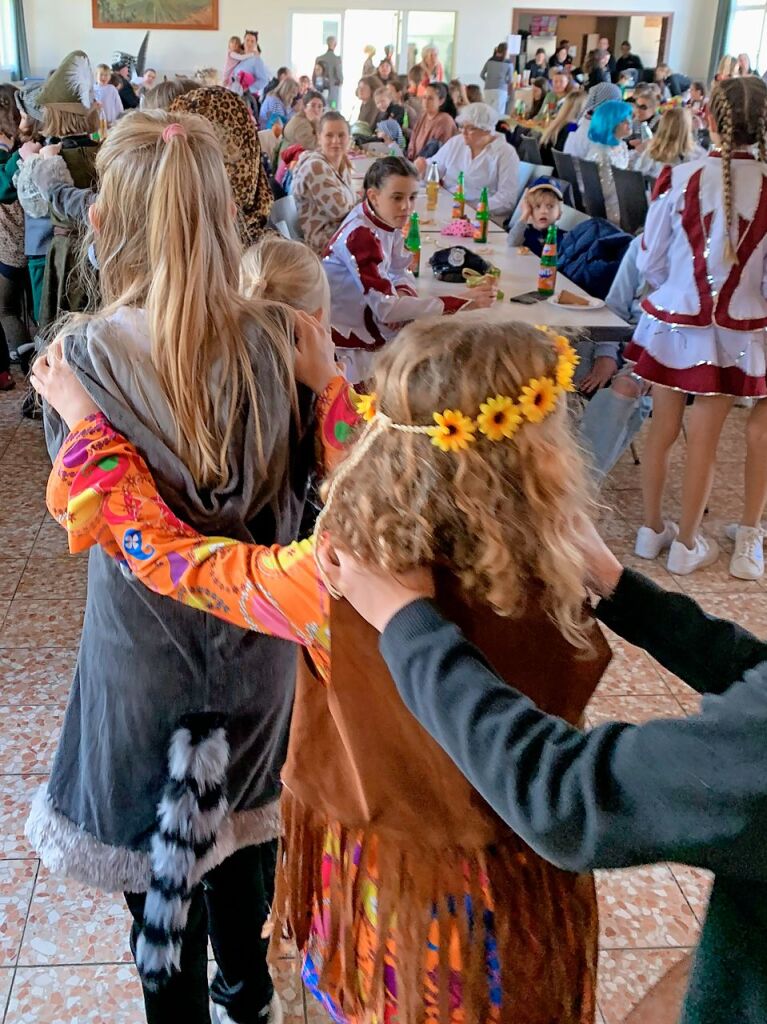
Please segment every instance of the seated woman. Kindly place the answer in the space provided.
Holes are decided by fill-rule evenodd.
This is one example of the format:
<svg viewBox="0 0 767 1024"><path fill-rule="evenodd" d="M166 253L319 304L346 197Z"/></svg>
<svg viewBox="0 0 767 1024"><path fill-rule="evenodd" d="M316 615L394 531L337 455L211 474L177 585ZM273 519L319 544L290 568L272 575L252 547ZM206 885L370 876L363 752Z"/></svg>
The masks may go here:
<svg viewBox="0 0 767 1024"><path fill-rule="evenodd" d="M348 123L338 111L327 111L320 120L317 151L302 153L293 172L291 193L296 203L299 222L306 244L320 255L357 200L352 184L351 172L347 154L350 143L350 132Z"/></svg>
<svg viewBox="0 0 767 1024"><path fill-rule="evenodd" d="M682 163L700 159L706 155L704 150L697 144L693 136L692 117L690 110L675 106L662 114L657 131L642 150L632 154L631 163L632 168L652 178L657 178L665 167L672 167Z"/></svg>
<svg viewBox="0 0 767 1024"><path fill-rule="evenodd" d="M538 120L553 119L574 87L569 73L563 69L553 73L551 77L551 88L546 94L541 108L538 114Z"/></svg>
<svg viewBox="0 0 767 1024"><path fill-rule="evenodd" d="M469 102L465 85L458 79L452 79L448 84L448 89L450 96L457 111L462 110Z"/></svg>
<svg viewBox="0 0 767 1024"><path fill-rule="evenodd" d="M275 903L278 937L286 923L302 954L304 981L336 1024L383 1022L586 1024L594 1020L598 925L593 878L548 865L510 830L472 790L440 748L403 708L377 650L377 636L344 601L331 601L318 565L335 558L327 542L306 541L273 549L220 538L214 543L181 522L165 507L142 457L101 415L77 422L96 408L61 410L75 427L57 461L48 488L49 506L70 532L72 551L101 542L147 587L257 633L274 634L303 646L282 796L284 836ZM587 606L581 536L590 508L584 467L567 419L564 393L572 388L573 353L566 341L505 318L500 322L478 315L409 325L378 363L375 400L365 402L368 425L332 480L318 530L381 568L399 573L436 564L438 605L457 622L500 673L549 712L576 723L609 661L609 649ZM303 380L325 396L336 379L331 355ZM356 417L334 422L325 412L321 435L327 447L357 426Z"/></svg>
<svg viewBox="0 0 767 1024"><path fill-rule="evenodd" d="M607 219L616 224L620 224L620 213L612 168L627 169L629 164L629 150L624 140L631 134L632 107L623 101L609 101L600 105L593 113L589 128L589 146L584 159L598 164Z"/></svg>
<svg viewBox="0 0 767 1024"><path fill-rule="evenodd" d="M259 113L259 123L261 130L270 129L277 120L284 125L288 123L292 116L292 105L299 93L299 85L292 77L286 77L283 81L267 94L262 103Z"/></svg>
<svg viewBox="0 0 767 1024"><path fill-rule="evenodd" d="M544 108L544 102L549 90L549 81L545 78L535 78L531 82L532 103L527 113L527 117L534 120L538 118Z"/></svg>
<svg viewBox="0 0 767 1024"><path fill-rule="evenodd" d="M465 108L459 116L458 121L462 134L446 143L434 157L444 186L451 191L455 190L460 172L464 173L464 192L467 202L476 206L480 199L483 188L487 188L489 195L489 211L494 220L504 221L513 210L518 199L519 158L516 151L495 128L497 117L495 109L484 103L474 103ZM427 161L421 159L415 162L420 174L425 174Z"/></svg>
<svg viewBox="0 0 767 1024"><path fill-rule="evenodd" d="M587 100L587 95L584 91L579 90L568 93L555 117L551 119L542 132L540 139L540 145L543 162L548 165L553 166L552 150L564 152L570 134L576 131Z"/></svg>
<svg viewBox="0 0 767 1024"><path fill-rule="evenodd" d="M407 225L418 190L417 172L411 163L400 157L386 157L373 164L365 176L363 202L352 211L329 246L323 261L331 289L331 320L333 339L349 380L356 382L370 379L375 351L394 339L404 323L428 316L454 313L460 310L490 307L495 300L496 286L488 284L465 291L464 296L418 297L416 281L410 270L412 255L405 250L402 229Z"/></svg>
<svg viewBox="0 0 767 1024"><path fill-rule="evenodd" d="M318 130L320 122L325 111L325 102L321 94L312 90L303 95L303 109L293 115L285 127L283 133L281 146L300 145L306 150L315 151L318 145Z"/></svg>
<svg viewBox="0 0 767 1024"><path fill-rule="evenodd" d="M360 102L360 108L356 120L367 126L371 130L367 133L372 135L372 129L377 112L374 96L376 91L383 83L376 75L360 79L356 93L357 98Z"/></svg>
<svg viewBox="0 0 767 1024"><path fill-rule="evenodd" d="M409 159L414 160L422 156L426 149L426 156L433 156L440 147L459 133L455 120L455 108L446 86L442 83L433 83L426 89L423 99L423 113L416 123L409 142L407 153Z"/></svg>
<svg viewBox="0 0 767 1024"><path fill-rule="evenodd" d="M568 135L565 144L565 152L574 157L585 159L590 145L588 134L593 113L599 105L608 101L621 99L621 92L619 87L611 83L603 83L588 91L584 108L576 129Z"/></svg>

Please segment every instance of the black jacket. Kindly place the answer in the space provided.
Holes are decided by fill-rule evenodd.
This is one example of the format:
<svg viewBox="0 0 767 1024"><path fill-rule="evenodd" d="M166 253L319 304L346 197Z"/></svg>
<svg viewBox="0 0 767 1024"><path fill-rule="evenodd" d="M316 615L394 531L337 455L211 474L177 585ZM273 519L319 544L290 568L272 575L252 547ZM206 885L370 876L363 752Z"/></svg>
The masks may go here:
<svg viewBox="0 0 767 1024"><path fill-rule="evenodd" d="M640 575L626 569L612 598L599 603L596 616L621 636L644 649L705 697L700 713L686 718L654 720L638 726L612 722L584 733L536 708L530 700L500 681L478 651L427 600L412 603L392 619L381 638L381 650L404 702L495 810L538 853L567 870L580 871L673 861L710 869L716 877L680 1024L765 1024L767 1016L767 644L732 623L708 617L690 597L664 591Z"/></svg>

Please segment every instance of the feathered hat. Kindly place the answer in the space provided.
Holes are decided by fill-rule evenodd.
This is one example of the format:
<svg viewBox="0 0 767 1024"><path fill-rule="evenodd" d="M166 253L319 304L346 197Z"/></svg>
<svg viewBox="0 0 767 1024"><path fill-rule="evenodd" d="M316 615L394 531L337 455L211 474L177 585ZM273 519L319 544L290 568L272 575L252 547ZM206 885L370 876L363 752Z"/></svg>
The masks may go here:
<svg viewBox="0 0 767 1024"><path fill-rule="evenodd" d="M36 101L42 107L49 107L70 113L83 115L89 112L95 100L94 87L94 73L88 56L82 50L75 50L67 56L43 86Z"/></svg>

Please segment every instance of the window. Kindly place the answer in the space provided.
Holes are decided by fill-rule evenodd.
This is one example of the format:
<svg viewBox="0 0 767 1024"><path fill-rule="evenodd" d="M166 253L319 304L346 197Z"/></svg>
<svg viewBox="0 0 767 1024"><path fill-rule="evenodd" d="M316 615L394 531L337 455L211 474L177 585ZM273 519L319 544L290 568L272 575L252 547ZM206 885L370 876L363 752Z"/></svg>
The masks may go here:
<svg viewBox="0 0 767 1024"><path fill-rule="evenodd" d="M454 62L455 36L455 12L434 12L408 11L406 17L406 50L407 58L405 67L401 69L405 71L419 61L423 46L435 45L439 52L439 58L443 66L446 80L452 78Z"/></svg>
<svg viewBox="0 0 767 1024"><path fill-rule="evenodd" d="M16 76L18 72L15 34L11 0L0 0L0 78L7 79Z"/></svg>
<svg viewBox="0 0 767 1024"><path fill-rule="evenodd" d="M726 38L725 52L737 57L741 53L747 53L753 67L764 72L767 68L767 2L763 0L733 0Z"/></svg>

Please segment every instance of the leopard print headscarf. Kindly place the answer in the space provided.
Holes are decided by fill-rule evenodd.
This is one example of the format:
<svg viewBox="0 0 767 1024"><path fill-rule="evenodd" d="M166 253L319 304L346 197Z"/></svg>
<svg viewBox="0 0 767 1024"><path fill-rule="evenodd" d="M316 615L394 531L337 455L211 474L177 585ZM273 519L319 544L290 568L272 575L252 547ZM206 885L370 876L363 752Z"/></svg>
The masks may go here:
<svg viewBox="0 0 767 1024"><path fill-rule="evenodd" d="M202 87L175 98L169 108L170 113L185 112L200 115L212 124L219 138L223 150L225 163L238 211L238 228L243 245L250 246L262 236L273 202L273 198L261 157L261 150L256 126L244 101L229 90L219 87Z"/></svg>

